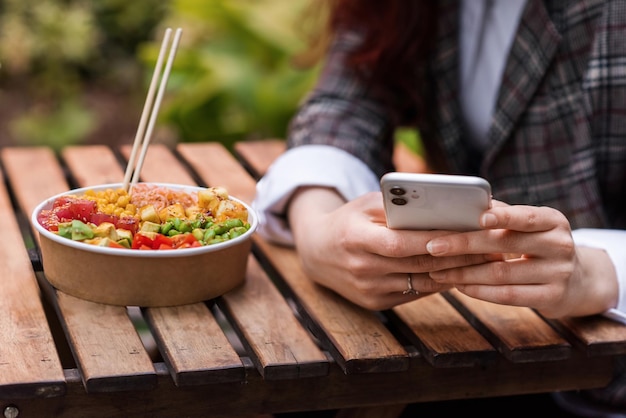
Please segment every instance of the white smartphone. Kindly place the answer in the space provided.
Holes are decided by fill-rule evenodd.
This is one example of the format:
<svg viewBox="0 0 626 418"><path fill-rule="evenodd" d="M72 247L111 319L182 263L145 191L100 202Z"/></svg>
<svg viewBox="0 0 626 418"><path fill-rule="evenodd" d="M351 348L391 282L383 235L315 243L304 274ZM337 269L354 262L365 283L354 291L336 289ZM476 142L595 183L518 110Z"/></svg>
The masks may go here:
<svg viewBox="0 0 626 418"><path fill-rule="evenodd" d="M491 187L488 181L480 177L473 176L457 175L410 173L391 172L384 175L380 180L388 228L394 229L467 231L479 229L479 220L480 214L491 206Z"/></svg>

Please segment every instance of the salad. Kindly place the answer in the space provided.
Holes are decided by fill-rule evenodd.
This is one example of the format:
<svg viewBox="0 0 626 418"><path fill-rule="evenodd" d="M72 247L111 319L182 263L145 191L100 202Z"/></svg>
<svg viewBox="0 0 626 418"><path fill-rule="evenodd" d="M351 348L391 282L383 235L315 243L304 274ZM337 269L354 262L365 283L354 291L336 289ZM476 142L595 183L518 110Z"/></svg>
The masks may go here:
<svg viewBox="0 0 626 418"><path fill-rule="evenodd" d="M82 195L64 195L55 199L51 208L42 210L38 215L37 220L42 227L62 237L92 245L140 250L167 250L198 247L226 241L242 235L249 230L248 211L244 205L229 198L227 190L222 187L212 187L190 192L141 183L134 186L130 194L123 189L109 189L98 191L88 190Z"/></svg>

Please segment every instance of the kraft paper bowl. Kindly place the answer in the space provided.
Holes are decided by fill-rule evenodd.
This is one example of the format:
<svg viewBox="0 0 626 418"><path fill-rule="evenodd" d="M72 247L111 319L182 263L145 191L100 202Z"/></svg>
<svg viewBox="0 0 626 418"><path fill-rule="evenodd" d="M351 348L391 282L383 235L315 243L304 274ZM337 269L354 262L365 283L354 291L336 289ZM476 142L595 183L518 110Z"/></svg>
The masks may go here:
<svg viewBox="0 0 626 418"><path fill-rule="evenodd" d="M95 302L116 305L149 307L172 306L201 302L220 296L243 283L252 242L251 238L259 220L251 207L235 197L229 198L244 205L248 211L248 222L252 225L246 233L236 238L220 243L195 248L149 251L101 247L67 239L45 229L39 224L37 217L42 210L51 208L53 203L58 197L69 194L81 196L87 190L100 190L122 188L122 183L102 185L76 189L50 197L37 206L31 216L31 223L39 234L42 262L45 276L53 287L70 295ZM149 183L158 186L193 192L204 188L161 183Z"/></svg>

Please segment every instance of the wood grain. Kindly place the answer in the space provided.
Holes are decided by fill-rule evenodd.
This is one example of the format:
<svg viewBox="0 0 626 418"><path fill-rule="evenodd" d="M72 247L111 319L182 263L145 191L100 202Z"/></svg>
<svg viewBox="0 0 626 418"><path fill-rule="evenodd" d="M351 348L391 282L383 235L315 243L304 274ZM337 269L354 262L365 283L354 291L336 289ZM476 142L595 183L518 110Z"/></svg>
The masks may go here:
<svg viewBox="0 0 626 418"><path fill-rule="evenodd" d="M3 220L2 237L0 241L0 277L2 282L0 296L0 334L3 338L0 348L0 397L50 397L63 395L66 389L62 366L53 342L52 334L47 322L36 278L25 247L17 244L23 242L22 237L2 175L0 175L0 215ZM12 153L5 149L2 153L3 163L9 172L21 168L20 164L25 158L12 160ZM25 191L19 191L23 197ZM18 157L25 157L23 153Z"/></svg>
<svg viewBox="0 0 626 418"><path fill-rule="evenodd" d="M234 349L230 344L224 332L212 315L205 304L197 303L175 307L151 308L146 310L146 318L152 329L156 340L170 371L175 383L180 386L238 381L245 381L245 371L241 360Z"/></svg>
<svg viewBox="0 0 626 418"><path fill-rule="evenodd" d="M409 340L419 347L422 354L430 363L437 367L476 367L494 360L496 356L495 350L476 329L471 326L440 294L435 294L393 308L393 312L398 316Z"/></svg>
<svg viewBox="0 0 626 418"><path fill-rule="evenodd" d="M422 299L379 313L366 311L306 279L294 249L271 244L255 236L245 284L214 301L172 308L151 308L143 311L163 359L150 359L125 308L96 304L54 291L39 273L39 290L25 250L13 244L22 239L17 229L9 232L9 245L1 245L3 292L0 296L0 333L6 344L0 348L0 406L16 406L21 416L53 417L153 417L256 416L270 413L345 408L341 416L396 416L406 403L522 394L601 387L611 379L613 356L626 352L626 326L598 317L546 321L530 310L480 304L455 292ZM76 185L91 185L122 181L124 162L118 158L128 155L123 146L119 154L103 146L66 147L59 158L46 147L4 148L0 155L9 191L0 187L0 212L6 217L29 213L42 200ZM262 173L284 149L282 141L261 144L241 143L236 148L250 161L243 166L221 144L180 144L174 151L158 144L150 149L142 175L148 181L216 185L225 185L233 195L251 202L255 189L254 172ZM74 364L60 364L57 352L65 343L72 348ZM41 290L56 310L48 318L41 312ZM48 325L58 320L63 326L64 334L51 336ZM230 338L226 330L234 328L239 341Z"/></svg>
<svg viewBox="0 0 626 418"><path fill-rule="evenodd" d="M61 314L61 321L71 345L74 357L81 370L85 387L90 392L124 390L133 387L137 389L153 388L156 383L156 375L152 364L124 307L113 307L84 301L56 291L57 298L52 298L51 302ZM54 194L67 191L69 187L63 174L63 169L53 154L44 148L27 152L23 149L5 150L3 157L16 170L11 177L13 189L21 191L17 196L18 201L25 212L31 213L35 205ZM105 173L108 177L110 169L114 172L116 164L108 164L108 170L90 170L90 165L84 161L95 161L106 162L106 155L100 147L88 148L82 158L76 158L73 154L66 159L71 163L78 161L76 168L76 177L88 185L90 180L89 173ZM36 183L38 187L30 187Z"/></svg>
<svg viewBox="0 0 626 418"><path fill-rule="evenodd" d="M326 349L337 355L338 362L347 373L407 370L408 364L408 355L401 345L375 315L312 283L302 272L296 253L292 248L274 246L256 237L255 242L263 254L263 260L272 264L285 280L296 295L306 324L323 342ZM230 190L236 190L249 199L254 195L255 181L247 174L243 174L237 160L223 148L220 152L213 143L210 148L204 144L195 144L192 151L186 152L187 145L182 143L179 147L183 156L192 154L195 160L210 161L218 156L219 164L204 164L199 174L210 183L225 185ZM254 153L261 162L270 159L258 157L264 148L256 148ZM268 151L276 151L273 147Z"/></svg>

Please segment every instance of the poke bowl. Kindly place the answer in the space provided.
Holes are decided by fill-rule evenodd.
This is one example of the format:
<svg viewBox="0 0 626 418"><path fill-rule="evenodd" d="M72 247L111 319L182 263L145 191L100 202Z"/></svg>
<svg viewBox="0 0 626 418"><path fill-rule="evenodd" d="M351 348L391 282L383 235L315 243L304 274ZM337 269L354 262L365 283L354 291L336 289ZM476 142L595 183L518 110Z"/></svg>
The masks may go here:
<svg viewBox="0 0 626 418"><path fill-rule="evenodd" d="M229 195L225 188L209 188L163 183L137 183L127 194L120 183L74 189L51 197L38 204L31 216L31 222L39 236L41 256L45 277L53 287L75 297L105 304L148 307L175 306L205 301L222 295L243 283L252 242L251 238L259 222L252 208L242 201Z"/></svg>

